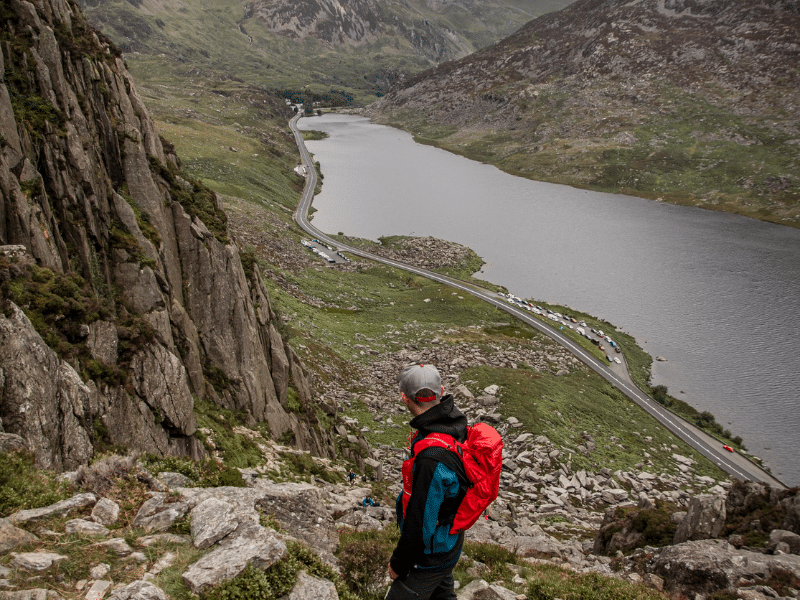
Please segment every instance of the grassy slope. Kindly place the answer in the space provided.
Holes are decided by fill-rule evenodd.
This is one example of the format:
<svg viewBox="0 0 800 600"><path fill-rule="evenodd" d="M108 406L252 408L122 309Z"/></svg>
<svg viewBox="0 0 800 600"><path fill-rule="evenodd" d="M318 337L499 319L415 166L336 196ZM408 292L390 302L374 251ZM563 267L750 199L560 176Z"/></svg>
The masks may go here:
<svg viewBox="0 0 800 600"><path fill-rule="evenodd" d="M512 174L533 179L723 211L800 228L800 196L796 185L787 189L771 189L781 178L796 173L800 164L800 149L794 136L769 125L782 116L745 117L733 114L702 101L698 96L665 86L659 93L660 106L635 105L602 113L585 108L595 99L614 95L615 84L605 80L598 82L558 81L532 87L523 82L492 90L497 94L513 97L523 93L529 98L518 103L515 111L517 122L512 129L486 129L478 122L460 129L438 123L423 111L400 110L381 116L378 120L413 133L418 142L431 144L479 161L495 165ZM618 135L634 141L620 144Z"/></svg>

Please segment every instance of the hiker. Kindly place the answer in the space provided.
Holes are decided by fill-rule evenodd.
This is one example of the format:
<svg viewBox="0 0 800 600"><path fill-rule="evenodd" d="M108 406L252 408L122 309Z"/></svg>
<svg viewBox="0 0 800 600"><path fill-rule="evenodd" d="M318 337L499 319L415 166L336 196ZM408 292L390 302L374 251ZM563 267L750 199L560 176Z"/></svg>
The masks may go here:
<svg viewBox="0 0 800 600"><path fill-rule="evenodd" d="M452 571L460 557L464 540L464 533L450 533L450 525L464 493L457 472L440 462L441 448L427 448L414 457L409 494L405 483L396 503L397 519L402 533L388 565L388 573L393 581L385 600L398 600L411 597L408 590L414 591L416 600L456 600ZM453 395L445 395L438 370L430 364L415 364L405 367L398 379L402 400L413 417L409 424L416 432L409 448L431 433L446 433L463 442L467 436L467 418L454 404Z"/></svg>
<svg viewBox="0 0 800 600"><path fill-rule="evenodd" d="M350 469L348 474L347 477L349 483L352 487L357 476L356 475L352 469Z"/></svg>
<svg viewBox="0 0 800 600"><path fill-rule="evenodd" d="M374 501L371 496L366 496L362 501L362 506L364 507L369 506L373 506L375 505Z"/></svg>

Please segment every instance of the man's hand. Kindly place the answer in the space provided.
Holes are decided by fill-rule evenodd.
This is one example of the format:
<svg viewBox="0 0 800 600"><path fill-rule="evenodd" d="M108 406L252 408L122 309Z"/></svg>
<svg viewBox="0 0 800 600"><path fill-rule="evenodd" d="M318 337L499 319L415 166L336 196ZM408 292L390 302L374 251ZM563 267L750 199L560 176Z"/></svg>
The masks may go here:
<svg viewBox="0 0 800 600"><path fill-rule="evenodd" d="M388 566L388 573L391 579L394 580L398 578L398 574L393 570L390 564Z"/></svg>

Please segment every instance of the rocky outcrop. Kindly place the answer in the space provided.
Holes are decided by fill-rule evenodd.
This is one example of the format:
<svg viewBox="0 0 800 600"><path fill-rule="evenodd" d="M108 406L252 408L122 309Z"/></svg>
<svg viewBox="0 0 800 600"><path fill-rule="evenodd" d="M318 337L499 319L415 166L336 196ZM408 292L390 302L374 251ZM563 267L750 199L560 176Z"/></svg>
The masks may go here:
<svg viewBox="0 0 800 600"><path fill-rule="evenodd" d="M704 540L686 542L678 545L665 547L653 557L646 569L664 579L666 591L691 591L695 594L709 594L721 591L733 591L747 581L752 585L757 580L766 581L779 572L800 574L800 556L780 555L773 556L745 550L738 550L723 540Z"/></svg>
<svg viewBox="0 0 800 600"><path fill-rule="evenodd" d="M300 2L253 2L251 15L259 20L267 29L290 38L302 38L312 36L333 45L350 44L365 44L375 40L382 29L382 17L381 10L373 0L351 0L341 3L328 0L304 0Z"/></svg>
<svg viewBox="0 0 800 600"><path fill-rule="evenodd" d="M252 423L266 421L276 439L290 430L298 444L327 456L335 453L332 435L308 424L281 406L290 385L297 390L306 404L317 401L307 370L274 328L274 316L257 268L246 275L216 195L179 171L180 160L165 147L117 50L88 25L75 5L63 0L13 0L5 10L4 36L0 64L0 186L0 264L3 311L0 318L0 418L6 433L19 435L43 467L69 470L90 460L97 440L147 452L202 457L206 451L195 435L194 398L204 399L248 415Z"/></svg>
<svg viewBox="0 0 800 600"><path fill-rule="evenodd" d="M725 523L726 514L725 507L725 498L721 496L701 495L692 498L685 516L680 523L674 537L673 544L678 544L691 540L701 540L718 537Z"/></svg>
<svg viewBox="0 0 800 600"><path fill-rule="evenodd" d="M90 432L86 429L84 419L92 399L91 390L69 364L62 360L44 343L20 308L12 303L7 309L10 313L7 317L0 314L0 370L2 374L2 422L5 429L24 438L27 449L37 454L39 466L55 470L72 469L87 462L93 454Z"/></svg>
<svg viewBox="0 0 800 600"><path fill-rule="evenodd" d="M308 545L323 562L336 567L340 531L380 530L395 523L394 505L362 507L361 499L374 493L371 483L346 485L344 468L327 459L306 457L342 475L338 484L315 478L293 478L284 457L300 452L269 442L262 447L263 466L240 471L247 487L194 488L187 477L174 473L159 473L157 478L138 468L133 458L123 459L128 471L150 486L149 497L138 505L128 527L119 528L120 508L113 500L94 493L81 493L51 506L17 512L0 523L0 546L13 553L12 570L49 569L69 558L53 552L21 552L41 543L22 528L50 536L55 534L38 525L44 521L73 535L90 538L121 560L139 562L145 575L139 582L111 582L98 564L90 586L113 588L113 596L137 598L137 586L146 586L147 597L161 597L153 578L174 560L175 545L192 544L202 555L182 571L183 583L196 594L222 583L249 568L264 569L285 557L296 541ZM579 572L622 578L663 590L676 598L738 590L741 598L762 598L764 589L786 589L786 581L800 580L800 555L792 554L800 538L793 532L774 530L765 549L737 548L722 540L700 540L671 545L672 534L662 549L649 545L633 551L620 545L614 559L593 553L587 535L600 532L615 520L600 521L602 513L641 521L649 530L658 528L656 517L670 521L670 512L689 520L693 507L718 506L729 487L733 496L742 496L743 483L732 485L678 469L679 477L626 472L570 473L568 464L560 463L548 438L518 431L514 420L480 409L465 396L461 399L483 419L489 416L504 435L506 460L498 499L493 503L486 518L480 520L466 533L469 542L488 542L515 552L520 562L556 564ZM402 451L382 447L368 449L370 464L393 483L386 495L398 492ZM475 582L458 590L459 598L515 597L506 587ZM113 457L63 478L84 486L95 480L89 472L107 473L122 461ZM296 598L307 588L328 590L331 582L318 578L312 581L297 576ZM755 487L774 499L773 509L798 492ZM464 567L471 577L481 577L483 566L466 556ZM698 498L690 497L683 488L693 486L707 491ZM191 532L190 536L167 533L181 524ZM621 484L640 490L635 504ZM271 473L283 473L287 480L279 483L268 478ZM502 393L490 385L483 393ZM515 584L523 585L526 579L516 576ZM681 465L690 460L677 454ZM131 570L114 570L122 576ZM645 540L654 539L650 530Z"/></svg>

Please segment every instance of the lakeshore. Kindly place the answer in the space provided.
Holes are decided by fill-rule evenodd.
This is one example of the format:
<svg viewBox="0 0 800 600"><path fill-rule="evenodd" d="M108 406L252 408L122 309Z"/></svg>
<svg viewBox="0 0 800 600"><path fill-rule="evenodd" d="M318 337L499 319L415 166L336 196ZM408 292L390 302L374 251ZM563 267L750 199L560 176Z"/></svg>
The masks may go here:
<svg viewBox="0 0 800 600"><path fill-rule="evenodd" d="M786 314L800 314L800 231L731 215L520 179L433 147L416 145L409 134L350 116L332 115L301 120L302 126L326 131L330 138L308 143L327 178L314 203L314 224L320 229L374 240L394 235L429 236L458 242L475 250L486 263L475 277L505 286L518 296L574 308L612 322L636 339L649 354L669 359L652 365L653 385L665 385L672 395L703 412L724 415L722 427L743 438L752 453L762 458L786 483L800 482L800 465L790 459L800 438L800 417L794 408L794 391L800 384L800 364L791 330L780 325ZM746 343L731 343L741 329L747 329Z"/></svg>
<svg viewBox="0 0 800 600"><path fill-rule="evenodd" d="M609 372L605 364L598 365L593 357L548 326L543 326L538 320L530 318L520 311L510 310L507 305L494 299L494 294L456 280L392 260L385 259L362 250L344 246L339 249L404 270L467 293L484 302L503 309L553 339L636 403L677 437L690 445L704 457L726 471L741 479L762 480L782 484L755 464L740 459L733 460L718 448L708 445L705 434L693 431L694 428L661 411L649 397L643 394L636 386L628 385ZM309 168L304 191L294 217L300 227L326 244L333 244L334 240L309 223L308 214L317 184L316 171ZM299 114L290 122L304 164L308 167L312 166L311 158L297 126Z"/></svg>

